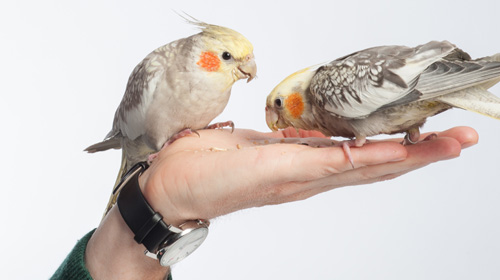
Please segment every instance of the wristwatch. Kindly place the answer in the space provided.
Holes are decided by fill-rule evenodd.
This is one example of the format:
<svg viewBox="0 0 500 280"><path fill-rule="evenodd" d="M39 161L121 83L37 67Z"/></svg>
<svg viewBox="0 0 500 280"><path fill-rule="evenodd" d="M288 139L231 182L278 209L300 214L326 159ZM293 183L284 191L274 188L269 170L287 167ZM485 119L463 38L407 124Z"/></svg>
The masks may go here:
<svg viewBox="0 0 500 280"><path fill-rule="evenodd" d="M142 244L146 247L145 255L159 260L160 265L165 266L170 266L180 261L189 255L199 247L207 237L209 222L201 219L186 222L177 227L165 223L160 213L154 211L143 195L139 186L138 179L139 175L150 166L145 162L139 162L128 171L117 186L113 192L120 192L117 201L118 208L125 222L134 234L134 239L137 243Z"/></svg>

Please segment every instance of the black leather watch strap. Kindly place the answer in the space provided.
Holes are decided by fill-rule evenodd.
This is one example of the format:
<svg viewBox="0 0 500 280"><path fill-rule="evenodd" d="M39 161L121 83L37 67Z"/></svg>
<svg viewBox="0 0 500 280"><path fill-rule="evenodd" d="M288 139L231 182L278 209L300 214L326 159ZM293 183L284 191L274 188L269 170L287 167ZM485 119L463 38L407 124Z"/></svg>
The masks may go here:
<svg viewBox="0 0 500 280"><path fill-rule="evenodd" d="M121 189L117 202L118 207L121 214L126 223L135 235L134 238L136 242L145 246L149 252L156 252L159 246L169 235L173 233L169 230L169 226L162 220L162 216L152 208L146 200L142 193L138 182L138 178L140 174L149 167L146 162L139 162L130 169L124 177L116 189Z"/></svg>

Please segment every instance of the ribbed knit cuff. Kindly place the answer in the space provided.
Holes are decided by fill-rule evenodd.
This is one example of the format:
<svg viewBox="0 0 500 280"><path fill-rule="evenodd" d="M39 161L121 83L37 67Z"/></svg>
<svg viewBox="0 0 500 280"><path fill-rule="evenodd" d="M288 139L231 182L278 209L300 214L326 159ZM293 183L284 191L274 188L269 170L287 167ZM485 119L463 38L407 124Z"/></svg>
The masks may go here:
<svg viewBox="0 0 500 280"><path fill-rule="evenodd" d="M62 263L55 273L50 279L52 280L67 279L78 279L93 280L89 273L85 265L85 253L87 244L95 229L88 233L81 239L77 243L71 252Z"/></svg>
<svg viewBox="0 0 500 280"><path fill-rule="evenodd" d="M93 280L85 265L85 253L87 244L92 235L95 231L95 229L88 233L81 239L77 243L71 252L62 263L55 273L50 279L53 280L65 280L69 279L88 280ZM172 280L172 276L170 272L166 280Z"/></svg>

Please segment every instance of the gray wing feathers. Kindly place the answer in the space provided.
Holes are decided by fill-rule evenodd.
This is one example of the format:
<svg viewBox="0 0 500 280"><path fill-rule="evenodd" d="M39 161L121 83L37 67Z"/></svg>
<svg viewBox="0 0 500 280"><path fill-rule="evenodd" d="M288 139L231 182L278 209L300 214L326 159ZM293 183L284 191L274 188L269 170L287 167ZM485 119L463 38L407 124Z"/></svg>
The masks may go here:
<svg viewBox="0 0 500 280"><path fill-rule="evenodd" d="M430 65L448 55L454 50L455 46L446 41L440 42L433 41L426 44L411 48L403 46L386 46L367 49L333 61L319 68L316 74L311 81L310 89L314 100L317 105L338 116L350 118L356 118L365 116L388 104L395 102L413 93L420 74ZM414 94L409 97L414 98Z"/></svg>
<svg viewBox="0 0 500 280"><path fill-rule="evenodd" d="M491 62L500 62L500 53L498 53L496 54L491 56L478 59L478 61ZM496 79L493 79L488 81L481 84L481 87L485 89L488 89L493 86L499 82L500 82L500 78Z"/></svg>
<svg viewBox="0 0 500 280"><path fill-rule="evenodd" d="M113 124L113 128L110 134L121 132L124 135L128 136L132 139L136 138L128 135L130 130L134 131L140 127L134 128L128 127L127 118L130 118L130 113L140 106L142 102L144 93L152 76L150 67L148 67L154 54L154 53L149 55L135 67L129 78L124 96L120 104L115 113ZM133 116L138 120L141 120L140 116ZM138 132L134 136L141 134L142 133Z"/></svg>
<svg viewBox="0 0 500 280"><path fill-rule="evenodd" d="M118 108L115 113L112 130L106 136L105 140L95 144L84 150L92 153L109 149L120 149L122 144L120 139L124 137L134 140L144 133L144 125L141 124L144 120L144 110L139 109L144 101L143 94L153 94L156 85L154 79L163 74L163 65L165 58L161 53L167 46L156 50L150 54L136 66L129 77L125 93Z"/></svg>
<svg viewBox="0 0 500 280"><path fill-rule="evenodd" d="M145 85L142 81L141 77L145 75L145 66L147 62L147 58L135 67L129 78L125 94L120 104L115 113L112 130L108 133L103 141L87 147L84 151L91 153L103 151L110 149L121 149L121 144L122 132L126 111L131 110L139 105L140 105L142 92Z"/></svg>
<svg viewBox="0 0 500 280"><path fill-rule="evenodd" d="M496 119L500 119L500 98L486 90L500 81L500 53L491 56L473 60L461 50L457 50L458 56L447 56L442 60L431 65L421 76L417 89L423 93L423 98L427 98L435 96L437 100L459 108L485 115Z"/></svg>
<svg viewBox="0 0 500 280"><path fill-rule="evenodd" d="M474 86L480 86L486 89L497 83L500 77L500 62L479 60L471 61L453 61L441 60L433 64L421 75L418 83L416 89L423 94L422 99L427 99L457 91Z"/></svg>

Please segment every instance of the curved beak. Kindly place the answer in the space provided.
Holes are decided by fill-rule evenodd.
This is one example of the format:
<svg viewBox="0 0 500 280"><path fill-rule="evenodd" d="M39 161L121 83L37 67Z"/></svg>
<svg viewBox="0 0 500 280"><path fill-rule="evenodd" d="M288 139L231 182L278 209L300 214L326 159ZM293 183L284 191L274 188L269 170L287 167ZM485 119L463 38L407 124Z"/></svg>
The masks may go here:
<svg viewBox="0 0 500 280"><path fill-rule="evenodd" d="M277 131L279 127L278 128L279 115L274 109L268 106L267 105L265 109L266 111L266 122L269 128L273 131Z"/></svg>
<svg viewBox="0 0 500 280"><path fill-rule="evenodd" d="M238 79L242 79L247 78L247 82L249 82L256 77L257 68L253 54L249 55L247 55L244 61L241 65L237 67L236 75Z"/></svg>

